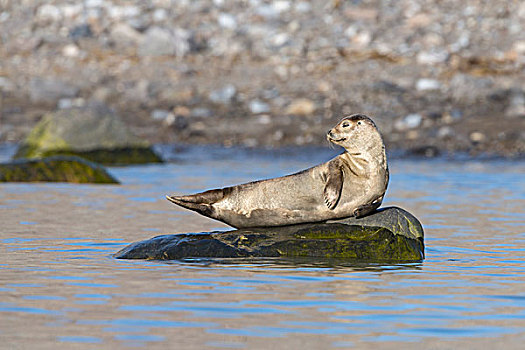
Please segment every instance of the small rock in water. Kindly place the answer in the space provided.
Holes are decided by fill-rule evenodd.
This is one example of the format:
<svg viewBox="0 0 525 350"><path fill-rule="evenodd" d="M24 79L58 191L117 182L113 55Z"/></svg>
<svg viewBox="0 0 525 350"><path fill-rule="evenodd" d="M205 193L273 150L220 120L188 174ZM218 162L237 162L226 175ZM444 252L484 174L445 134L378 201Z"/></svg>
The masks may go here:
<svg viewBox="0 0 525 350"><path fill-rule="evenodd" d="M259 6L255 9L255 13L258 15L263 17L267 19L270 19L278 17L282 12L286 11L290 8L290 4L289 1L274 1L273 3L269 4L263 4Z"/></svg>
<svg viewBox="0 0 525 350"><path fill-rule="evenodd" d="M362 31L353 36L351 41L359 47L364 48L368 46L372 40L372 34L368 31Z"/></svg>
<svg viewBox="0 0 525 350"><path fill-rule="evenodd" d="M158 27L151 27L145 33L138 50L138 54L141 56L150 56L171 55L175 53L175 49L173 44L171 35L169 31Z"/></svg>
<svg viewBox="0 0 525 350"><path fill-rule="evenodd" d="M112 41L116 47L120 47L133 46L138 44L142 39L142 34L140 33L129 25L124 23L118 23L112 27L110 33L110 37Z"/></svg>
<svg viewBox="0 0 525 350"><path fill-rule="evenodd" d="M397 130L401 131L409 129L413 129L419 127L421 124L423 117L419 114L410 114L405 117L395 122L394 126Z"/></svg>
<svg viewBox="0 0 525 350"><path fill-rule="evenodd" d="M196 107L198 108L193 108L191 111L191 116L194 117L207 118L211 116L212 116L212 112L209 109L201 107Z"/></svg>
<svg viewBox="0 0 525 350"><path fill-rule="evenodd" d="M286 110L286 114L295 115L302 115L300 116L311 115L314 111L315 113L315 103L312 101L308 99L304 98L298 98L300 99L293 100Z"/></svg>
<svg viewBox="0 0 525 350"><path fill-rule="evenodd" d="M416 84L416 88L419 92L420 91L439 90L441 88L441 84L439 81L432 79L419 79Z"/></svg>
<svg viewBox="0 0 525 350"><path fill-rule="evenodd" d="M167 18L168 20L168 14L166 10L166 9L161 8L157 8L153 13L152 17L153 21L157 22L161 22L166 20Z"/></svg>
<svg viewBox="0 0 525 350"><path fill-rule="evenodd" d="M82 98L73 98L75 99L67 98L63 98L58 101L57 108L60 109L65 109L77 107L83 107L85 104L85 100Z"/></svg>
<svg viewBox="0 0 525 350"><path fill-rule="evenodd" d="M70 38L74 40L79 40L77 39L92 37L93 33L89 24L81 24L72 28L69 33Z"/></svg>
<svg viewBox="0 0 525 350"><path fill-rule="evenodd" d="M423 64L432 65L442 63L446 61L449 56L448 52L444 51L424 51L420 52L417 56L417 59L418 63Z"/></svg>
<svg viewBox="0 0 525 350"><path fill-rule="evenodd" d="M448 126L444 126L440 128L437 133L437 137L441 139L448 138L454 136L454 132L452 128Z"/></svg>
<svg viewBox="0 0 525 350"><path fill-rule="evenodd" d="M80 53L80 50L78 46L73 44L71 44L64 46L64 48L62 50L62 54L66 57L74 58L79 57Z"/></svg>
<svg viewBox="0 0 525 350"><path fill-rule="evenodd" d="M226 13L220 13L218 17L218 22L220 26L227 29L234 30L237 28L237 22L234 16L230 14Z"/></svg>
<svg viewBox="0 0 525 350"><path fill-rule="evenodd" d="M228 84L221 89L212 91L209 95L210 100L215 103L228 105L227 104L231 103L235 96L237 92L237 91L234 85Z"/></svg>
<svg viewBox="0 0 525 350"><path fill-rule="evenodd" d="M289 10L291 6L290 1L286 0L277 0L273 2L272 5L278 12L284 12Z"/></svg>
<svg viewBox="0 0 525 350"><path fill-rule="evenodd" d="M278 33L270 38L269 43L271 47L277 48L281 47L285 45L289 42L290 38L288 34L286 33Z"/></svg>
<svg viewBox="0 0 525 350"><path fill-rule="evenodd" d="M61 20L62 16L62 12L59 7L55 6L51 4L44 4L38 8L36 15L39 20L46 21L55 22Z"/></svg>
<svg viewBox="0 0 525 350"><path fill-rule="evenodd" d="M166 110L158 109L156 109L151 112L151 118L155 120L162 121L164 122L165 121L171 117L174 117L172 113L170 111Z"/></svg>
<svg viewBox="0 0 525 350"><path fill-rule="evenodd" d="M123 6L116 6L112 4L110 4L107 8L107 14L108 14L110 18L117 20L127 18L131 18L139 15L141 12L140 8L136 6L131 5Z"/></svg>
<svg viewBox="0 0 525 350"><path fill-rule="evenodd" d="M270 106L266 103L260 100L253 100L249 102L249 107L252 114L256 114L269 113L270 111Z"/></svg>
<svg viewBox="0 0 525 350"><path fill-rule="evenodd" d="M295 4L295 9L297 12L304 13L311 11L311 5L309 2L305 1L300 1Z"/></svg>
<svg viewBox="0 0 525 350"><path fill-rule="evenodd" d="M469 136L470 140L474 143L480 143L486 140L486 136L482 133L480 132L472 132Z"/></svg>
<svg viewBox="0 0 525 350"><path fill-rule="evenodd" d="M172 31L159 27L155 26L149 28L144 35L138 49L138 54L141 56L151 56L174 55L181 57L185 55L190 51L189 34L188 32L182 29L178 28Z"/></svg>

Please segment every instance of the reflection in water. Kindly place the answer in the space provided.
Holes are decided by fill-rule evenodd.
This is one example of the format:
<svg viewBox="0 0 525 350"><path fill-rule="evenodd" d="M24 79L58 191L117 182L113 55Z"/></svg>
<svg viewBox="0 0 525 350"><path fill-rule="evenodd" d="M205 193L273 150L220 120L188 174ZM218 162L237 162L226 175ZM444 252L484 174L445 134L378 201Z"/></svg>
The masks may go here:
<svg viewBox="0 0 525 350"><path fill-rule="evenodd" d="M163 199L164 194L196 191L289 173L326 160L331 154L313 152L307 156L290 158L288 154L269 156L236 151L203 159L195 164L183 162L161 165L111 169L124 183L121 187L56 184L8 184L0 186L0 218L2 222L0 251L0 338L4 344L15 344L22 348L66 346L108 348L131 346L150 348L223 348L432 348L520 348L525 338L525 212L525 185L522 180L525 164L506 162L455 162L433 161L422 163L400 160L391 162L392 178L385 205L398 205L411 211L423 221L426 232L426 261L408 264L371 264L332 260L288 259L187 259L183 261L125 261L112 259L111 255L130 242L163 233L209 231L228 228L221 224L178 209Z"/></svg>

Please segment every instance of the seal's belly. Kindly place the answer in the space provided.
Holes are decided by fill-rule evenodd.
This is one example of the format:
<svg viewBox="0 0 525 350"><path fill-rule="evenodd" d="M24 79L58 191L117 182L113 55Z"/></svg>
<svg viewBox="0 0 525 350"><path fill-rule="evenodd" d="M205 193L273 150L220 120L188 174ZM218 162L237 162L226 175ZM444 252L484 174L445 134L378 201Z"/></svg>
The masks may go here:
<svg viewBox="0 0 525 350"><path fill-rule="evenodd" d="M325 184L322 171L313 170L289 176L256 182L232 187L230 193L223 200L216 202L213 206L222 220L235 227L277 226L308 222L322 221L351 216L356 208L366 202L371 190L368 183L358 178L348 178L343 185L341 196L338 205L332 210L325 204L323 195Z"/></svg>
<svg viewBox="0 0 525 350"><path fill-rule="evenodd" d="M294 175L251 183L232 187L232 191L224 200L217 202L214 206L219 209L236 210L242 212L255 209L264 210L286 209L293 210L303 210L321 205L323 202L322 198L324 186L322 179L314 173L309 172Z"/></svg>

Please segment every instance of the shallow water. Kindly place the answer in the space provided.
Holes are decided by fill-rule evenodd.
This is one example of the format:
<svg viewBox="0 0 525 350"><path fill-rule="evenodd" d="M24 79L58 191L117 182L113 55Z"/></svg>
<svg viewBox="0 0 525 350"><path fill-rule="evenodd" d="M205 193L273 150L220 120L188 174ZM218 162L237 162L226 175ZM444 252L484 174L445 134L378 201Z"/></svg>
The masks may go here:
<svg viewBox="0 0 525 350"><path fill-rule="evenodd" d="M129 243L165 233L192 232L227 229L225 225L177 208L162 198L165 194L191 192L290 173L326 160L337 153L333 150L312 150L298 155L293 151L269 152L197 148L174 156L175 164L110 169L124 185L0 184L0 348L190 348L289 348L316 349L353 347L362 349L391 348L522 348L525 334L525 163L505 161L432 161L394 160L390 162L391 182L384 205L399 205L418 216L425 227L426 259L420 263L392 265L356 264L340 261L293 260L190 260L182 262L133 261L114 260L110 255Z"/></svg>

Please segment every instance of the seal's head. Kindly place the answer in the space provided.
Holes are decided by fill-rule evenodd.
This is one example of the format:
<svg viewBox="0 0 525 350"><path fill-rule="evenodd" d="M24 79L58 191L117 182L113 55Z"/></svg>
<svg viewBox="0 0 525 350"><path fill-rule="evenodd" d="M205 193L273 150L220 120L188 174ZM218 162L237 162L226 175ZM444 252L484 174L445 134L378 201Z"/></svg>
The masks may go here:
<svg viewBox="0 0 525 350"><path fill-rule="evenodd" d="M374 122L368 116L361 114L355 114L344 117L335 127L328 131L327 135L327 139L331 142L344 148L351 153L358 153L369 148L374 145L378 145L383 146L382 139Z"/></svg>

